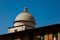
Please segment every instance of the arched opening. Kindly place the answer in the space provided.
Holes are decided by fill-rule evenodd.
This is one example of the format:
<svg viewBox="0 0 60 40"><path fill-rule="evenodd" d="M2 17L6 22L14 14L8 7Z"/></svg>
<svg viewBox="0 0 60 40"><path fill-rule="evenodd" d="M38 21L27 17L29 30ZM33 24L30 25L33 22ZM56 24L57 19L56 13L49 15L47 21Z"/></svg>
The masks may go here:
<svg viewBox="0 0 60 40"><path fill-rule="evenodd" d="M17 32L17 29L15 29L15 32Z"/></svg>

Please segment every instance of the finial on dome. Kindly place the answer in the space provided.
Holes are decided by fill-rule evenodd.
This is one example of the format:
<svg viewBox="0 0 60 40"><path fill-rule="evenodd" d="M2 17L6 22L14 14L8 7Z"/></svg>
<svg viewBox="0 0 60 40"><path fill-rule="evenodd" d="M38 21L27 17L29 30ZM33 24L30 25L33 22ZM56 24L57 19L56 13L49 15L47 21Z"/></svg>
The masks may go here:
<svg viewBox="0 0 60 40"><path fill-rule="evenodd" d="M24 12L28 12L27 7L24 7Z"/></svg>

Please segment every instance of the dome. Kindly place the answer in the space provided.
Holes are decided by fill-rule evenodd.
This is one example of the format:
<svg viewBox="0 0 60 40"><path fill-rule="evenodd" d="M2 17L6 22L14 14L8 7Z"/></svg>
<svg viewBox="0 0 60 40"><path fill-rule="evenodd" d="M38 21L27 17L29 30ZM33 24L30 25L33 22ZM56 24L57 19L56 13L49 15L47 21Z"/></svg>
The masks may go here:
<svg viewBox="0 0 60 40"><path fill-rule="evenodd" d="M18 15L17 16L15 20L15 22L18 21L26 21L33 22L35 25L35 22L34 17L30 14L29 13L26 7L25 7L23 12L22 12Z"/></svg>

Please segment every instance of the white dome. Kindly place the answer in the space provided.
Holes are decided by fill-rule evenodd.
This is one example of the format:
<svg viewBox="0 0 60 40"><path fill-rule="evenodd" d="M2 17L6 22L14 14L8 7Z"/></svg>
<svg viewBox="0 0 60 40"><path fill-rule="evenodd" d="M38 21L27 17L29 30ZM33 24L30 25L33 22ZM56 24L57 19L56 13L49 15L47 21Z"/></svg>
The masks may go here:
<svg viewBox="0 0 60 40"><path fill-rule="evenodd" d="M15 20L15 22L18 21L29 21L35 23L34 17L30 14L28 13L27 8L24 8L24 11L18 15L17 16Z"/></svg>
<svg viewBox="0 0 60 40"><path fill-rule="evenodd" d="M22 20L30 21L34 21L34 19L32 15L27 12L23 12L21 13L16 17L15 21Z"/></svg>

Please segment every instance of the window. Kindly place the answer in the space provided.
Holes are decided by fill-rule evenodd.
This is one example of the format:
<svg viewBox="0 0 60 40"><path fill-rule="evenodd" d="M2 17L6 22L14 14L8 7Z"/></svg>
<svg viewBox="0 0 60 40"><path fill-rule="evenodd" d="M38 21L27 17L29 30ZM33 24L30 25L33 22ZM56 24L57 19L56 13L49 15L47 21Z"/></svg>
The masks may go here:
<svg viewBox="0 0 60 40"><path fill-rule="evenodd" d="M14 37L11 37L11 40L14 40Z"/></svg>
<svg viewBox="0 0 60 40"><path fill-rule="evenodd" d="M54 32L53 35L53 40L58 40L58 36L57 32Z"/></svg>
<svg viewBox="0 0 60 40"><path fill-rule="evenodd" d="M33 34L30 34L29 36L29 40L33 40Z"/></svg>
<svg viewBox="0 0 60 40"><path fill-rule="evenodd" d="M42 33L40 36L40 40L44 40L44 35Z"/></svg>
<svg viewBox="0 0 60 40"><path fill-rule="evenodd" d="M24 39L23 36L20 36L20 40L23 40Z"/></svg>

